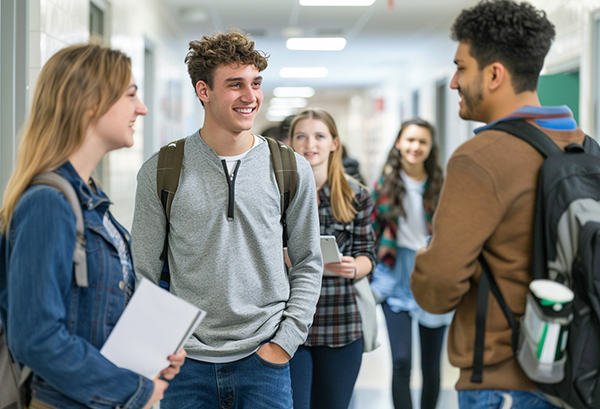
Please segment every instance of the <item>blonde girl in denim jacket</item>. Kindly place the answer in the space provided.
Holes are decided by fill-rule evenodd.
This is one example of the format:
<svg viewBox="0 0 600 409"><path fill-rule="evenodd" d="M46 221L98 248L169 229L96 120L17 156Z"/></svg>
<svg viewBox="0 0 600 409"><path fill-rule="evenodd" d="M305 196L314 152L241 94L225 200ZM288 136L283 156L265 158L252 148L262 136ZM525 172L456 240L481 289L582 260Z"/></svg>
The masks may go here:
<svg viewBox="0 0 600 409"><path fill-rule="evenodd" d="M0 216L1 247L0 252L0 316L6 331L8 347L16 361L32 369L30 409L47 408L148 408L161 399L170 379L174 378L185 358L184 350L169 357L170 366L161 372L162 378L152 380L116 366L101 355L100 350L130 298L135 286L129 234L112 216L109 210L110 200L91 178L92 171L106 153L119 148L132 146L135 119L148 111L137 95L137 87L131 73L131 60L121 52L97 45L85 44L68 47L58 52L45 64L38 79L30 116L23 131L16 167L5 191ZM84 219L88 282L88 287L77 287L73 273L73 253L76 237L74 213L64 195L48 185L30 185L34 176L47 171L56 172L70 182L77 193Z"/></svg>

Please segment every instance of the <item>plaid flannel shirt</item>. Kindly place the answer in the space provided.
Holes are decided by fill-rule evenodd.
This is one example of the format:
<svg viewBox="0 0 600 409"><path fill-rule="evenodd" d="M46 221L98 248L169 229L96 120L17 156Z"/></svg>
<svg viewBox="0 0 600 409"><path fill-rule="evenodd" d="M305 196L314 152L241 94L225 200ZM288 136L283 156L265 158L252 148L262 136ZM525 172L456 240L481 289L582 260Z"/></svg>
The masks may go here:
<svg viewBox="0 0 600 409"><path fill-rule="evenodd" d="M362 330L361 319L356 302L353 280L336 276L334 277L323 277L321 292L313 322L306 342L306 346L319 346L342 347L362 338ZM370 221L370 217L373 207L372 199L367 189L354 180L349 178L349 183L355 193L355 205L358 212L353 221L345 224L338 221L334 218L330 200L330 188L327 183L319 192L319 209L320 231L321 235L334 235L341 253L346 256L357 257L363 255L368 257L374 266L376 262L374 247L375 237Z"/></svg>

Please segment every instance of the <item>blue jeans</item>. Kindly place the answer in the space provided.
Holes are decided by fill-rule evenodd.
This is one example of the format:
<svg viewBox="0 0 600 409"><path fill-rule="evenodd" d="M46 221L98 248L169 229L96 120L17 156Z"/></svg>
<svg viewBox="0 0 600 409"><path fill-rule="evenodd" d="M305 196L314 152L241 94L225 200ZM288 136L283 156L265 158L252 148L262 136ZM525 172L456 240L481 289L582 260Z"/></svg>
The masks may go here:
<svg viewBox="0 0 600 409"><path fill-rule="evenodd" d="M213 364L187 358L179 373L171 382L160 405L162 409L279 409L293 409L289 364L276 364L265 361L255 353L236 362Z"/></svg>
<svg viewBox="0 0 600 409"><path fill-rule="evenodd" d="M290 363L294 404L294 409L347 409L351 399L357 377L361 366L363 350L363 340L361 339L342 347L334 348L323 346L316 346L312 347L300 346Z"/></svg>
<svg viewBox="0 0 600 409"><path fill-rule="evenodd" d="M535 391L520 391L498 390L460 390L458 393L459 409L560 409L550 403L541 392Z"/></svg>

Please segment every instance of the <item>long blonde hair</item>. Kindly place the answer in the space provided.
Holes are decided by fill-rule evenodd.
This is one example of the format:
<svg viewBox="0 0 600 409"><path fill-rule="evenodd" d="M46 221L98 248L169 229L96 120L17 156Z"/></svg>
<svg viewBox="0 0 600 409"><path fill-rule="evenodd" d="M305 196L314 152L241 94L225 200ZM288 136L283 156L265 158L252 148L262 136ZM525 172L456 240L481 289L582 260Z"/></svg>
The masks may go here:
<svg viewBox="0 0 600 409"><path fill-rule="evenodd" d="M127 88L131 77L131 59L121 52L103 46L91 44L79 44L62 49L50 58L43 68L38 79L30 115L25 125L19 146L16 167L6 187L0 212L0 232L5 233L18 201L34 177L42 172L54 170L67 161L70 155L82 146L89 126L97 122L122 95Z"/></svg>
<svg viewBox="0 0 600 409"><path fill-rule="evenodd" d="M289 132L290 138L293 142L293 136L294 130L299 121L306 119L313 119L322 121L328 128L334 140L338 138L338 144L336 149L329 154L327 174L327 178L331 192L331 204L334 218L340 222L344 223L348 223L353 220L358 212L355 206L355 194L347 181L342 161L342 146L336 124L331 115L324 110L319 108L311 108L303 111L294 118L290 126Z"/></svg>

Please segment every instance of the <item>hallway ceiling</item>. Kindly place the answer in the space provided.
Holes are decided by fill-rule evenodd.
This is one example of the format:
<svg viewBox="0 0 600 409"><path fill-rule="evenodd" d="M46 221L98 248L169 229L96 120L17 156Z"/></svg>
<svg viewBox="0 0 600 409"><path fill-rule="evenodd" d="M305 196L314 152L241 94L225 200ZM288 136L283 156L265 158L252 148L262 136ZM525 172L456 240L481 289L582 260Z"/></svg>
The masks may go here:
<svg viewBox="0 0 600 409"><path fill-rule="evenodd" d="M185 38L194 39L232 28L238 28L250 34L256 42L256 48L270 54L269 67L263 72L265 96L276 86L311 86L317 90L326 88L331 92L337 88L341 93L348 89L375 86L390 76L401 75L403 68L415 61L425 61L440 50L453 53L455 49L449 39L450 27L454 19L463 8L476 4L477 0L376 0L373 5L366 7L311 7L301 6L298 0L161 0L179 25ZM345 37L348 43L342 51L291 51L286 48L286 39L292 37ZM279 72L282 67L316 67L326 67L330 73L324 78L298 79L281 78Z"/></svg>

